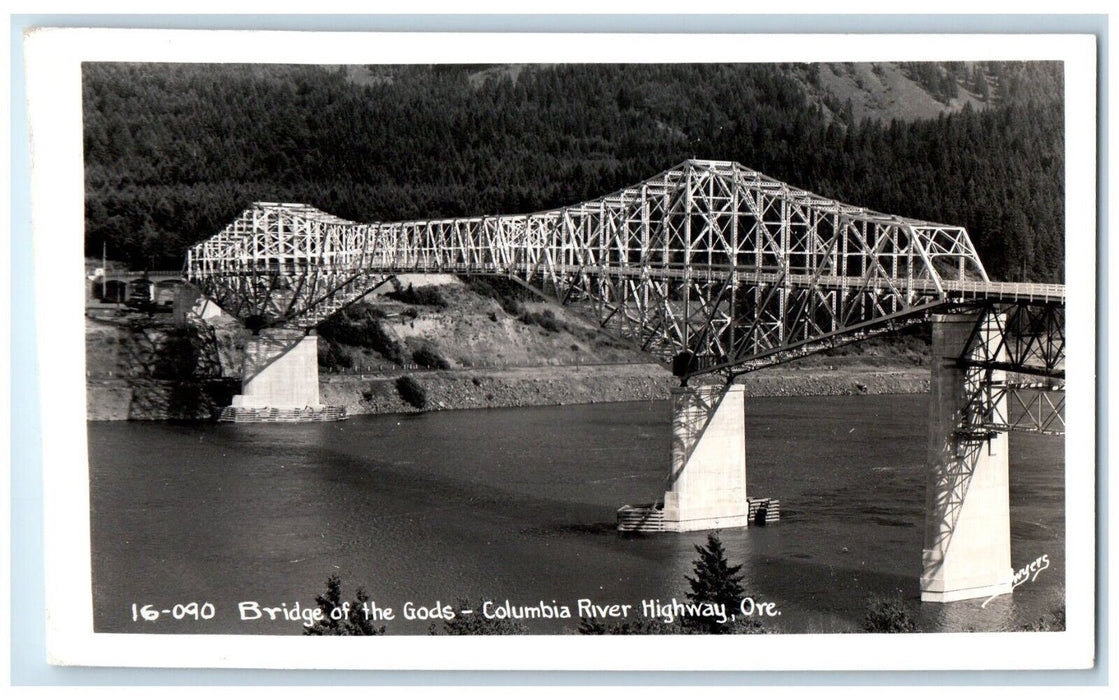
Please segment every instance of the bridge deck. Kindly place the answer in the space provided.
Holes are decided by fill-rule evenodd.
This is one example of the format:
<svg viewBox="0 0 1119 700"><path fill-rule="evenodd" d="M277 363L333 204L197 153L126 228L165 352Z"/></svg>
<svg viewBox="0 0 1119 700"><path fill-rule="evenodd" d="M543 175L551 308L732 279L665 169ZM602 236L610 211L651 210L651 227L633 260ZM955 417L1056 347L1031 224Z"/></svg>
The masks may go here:
<svg viewBox="0 0 1119 700"><path fill-rule="evenodd" d="M862 288L916 293L922 296L939 296L946 301L969 300L983 300L1012 302L1065 303L1065 286L1061 284L933 279L880 277L867 279L862 277L786 273L767 271L735 269L727 265L656 267L639 264L627 265L579 265L557 264L547 266L547 272L562 275L589 275L631 279L720 281L732 276L738 284L784 285L790 287L854 290ZM455 263L436 260L418 260L411 262L395 262L391 264L370 264L367 270L387 274L428 274L445 273L468 274L510 274L525 273L524 269L494 264ZM226 273L250 276L268 272L268 268L257 267ZM348 267L323 264L319 268L322 273L339 273L350 271ZM273 268L276 273L287 272L282 263Z"/></svg>
<svg viewBox="0 0 1119 700"><path fill-rule="evenodd" d="M958 294L962 299L985 299L995 301L1056 303L1064 304L1066 299L1065 286L1060 284L979 281L958 281L946 280L941 283L946 293L954 297Z"/></svg>

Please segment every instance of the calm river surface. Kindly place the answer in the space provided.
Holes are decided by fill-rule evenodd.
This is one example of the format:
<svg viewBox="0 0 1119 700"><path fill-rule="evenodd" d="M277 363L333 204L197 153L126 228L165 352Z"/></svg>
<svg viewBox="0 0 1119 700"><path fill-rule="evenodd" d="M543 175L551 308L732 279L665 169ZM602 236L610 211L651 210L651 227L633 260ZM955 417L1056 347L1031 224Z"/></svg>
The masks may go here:
<svg viewBox="0 0 1119 700"><path fill-rule="evenodd" d="M300 634L300 622L239 619L238 603L311 607L331 574L339 574L348 600L361 585L379 606L393 606L398 616L386 624L389 634L427 633L429 622L403 620L402 605L490 601L520 605L556 602L575 610L577 598L639 606L643 598L683 599L696 550L706 533L621 536L613 530L615 510L624 503L652 502L663 495L670 441L670 407L666 401L438 412L415 415L362 416L327 424L240 424L89 423L95 627L98 632ZM746 403L748 483L751 495L781 499L779 525L721 532L730 561L743 564L745 591L756 600L775 602L782 614L765 625L784 632L858 631L870 595L897 593L917 606L923 529L927 396L749 398ZM919 605L923 630L1010 630L1049 614L1064 598L1063 438L1015 434L1011 436L1012 563L1017 569L1046 554L1051 565L1034 580L981 608L981 601ZM213 619L133 621L133 604L161 610L192 601L212 603ZM575 629L577 620L528 620L529 633L558 633Z"/></svg>

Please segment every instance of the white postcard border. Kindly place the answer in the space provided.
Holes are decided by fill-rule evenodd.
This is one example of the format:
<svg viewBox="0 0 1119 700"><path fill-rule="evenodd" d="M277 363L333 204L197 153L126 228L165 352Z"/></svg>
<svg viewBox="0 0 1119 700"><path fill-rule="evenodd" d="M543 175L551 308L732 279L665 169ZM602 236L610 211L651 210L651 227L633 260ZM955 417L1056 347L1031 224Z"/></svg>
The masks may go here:
<svg viewBox="0 0 1119 700"><path fill-rule="evenodd" d="M43 441L44 517L48 650L51 663L101 666L403 669L638 670L843 670L1088 668L1092 663L1095 617L1095 450L1096 50L1094 37L1075 35L810 35L403 33L272 32L99 29L41 29L27 39L27 85L32 144L32 216ZM876 635L778 635L722 637L376 637L355 639L221 635L93 634L91 597L89 498L86 433L83 313L83 192L80 64L85 61L312 63L763 62L872 61L878 60L1059 60L1065 62L1066 146L1066 257L1068 360L1066 424L1066 631L1042 633Z"/></svg>

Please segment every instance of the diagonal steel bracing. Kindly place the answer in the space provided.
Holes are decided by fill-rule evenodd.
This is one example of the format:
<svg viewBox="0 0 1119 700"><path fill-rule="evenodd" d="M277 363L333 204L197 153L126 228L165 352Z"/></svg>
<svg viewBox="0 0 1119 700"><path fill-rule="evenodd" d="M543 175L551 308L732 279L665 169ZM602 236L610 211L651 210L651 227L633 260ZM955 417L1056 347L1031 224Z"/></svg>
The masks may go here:
<svg viewBox="0 0 1119 700"><path fill-rule="evenodd" d="M1003 302L988 300L975 304L976 322L957 364L964 370L967 401L963 414L961 431L980 434L1007 430L1053 434L1064 434L1065 373L1064 306L1053 303Z"/></svg>
<svg viewBox="0 0 1119 700"><path fill-rule="evenodd" d="M713 371L732 376L921 322L933 311L969 310L989 303L1064 308L1064 286L991 282L964 228L879 213L804 191L733 162L690 160L647 180L595 200L531 214L364 224L343 220L302 204L257 203L215 236L189 249L187 274L224 308L258 325L309 329L397 273L436 273L506 275L593 313L603 325L674 362L683 378ZM1038 344L1063 344L1062 324L1046 326L1047 337L1027 340L1019 354L1038 355Z"/></svg>

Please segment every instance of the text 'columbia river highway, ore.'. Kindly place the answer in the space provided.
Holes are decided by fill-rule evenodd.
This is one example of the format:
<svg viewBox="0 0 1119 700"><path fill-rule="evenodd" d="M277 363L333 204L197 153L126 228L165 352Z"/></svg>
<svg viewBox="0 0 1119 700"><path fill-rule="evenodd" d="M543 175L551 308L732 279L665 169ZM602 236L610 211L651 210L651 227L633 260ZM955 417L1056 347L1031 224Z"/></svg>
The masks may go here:
<svg viewBox="0 0 1119 700"><path fill-rule="evenodd" d="M520 620L583 619L607 622L625 621L634 619L657 620L670 624L683 618L705 618L722 625L740 618L770 618L782 615L776 603L745 596L735 605L712 602L694 602L673 597L668 599L643 599L638 603L600 603L588 598L577 599L573 605L541 601L525 604L515 603L507 599L499 601L486 600L479 607L460 607L438 601L430 604L407 601L399 609L380 605L373 600L362 602L355 607L351 602L328 608L298 602L271 604L250 600L238 602L236 612L239 620L248 624L260 622L287 621L309 627L329 619L344 620L356 614L369 621L391 621L401 619L412 621L448 621L477 614L489 620ZM132 621L152 623L168 619L204 622L218 617L223 612L210 602L189 602L164 605L134 603L131 607Z"/></svg>

